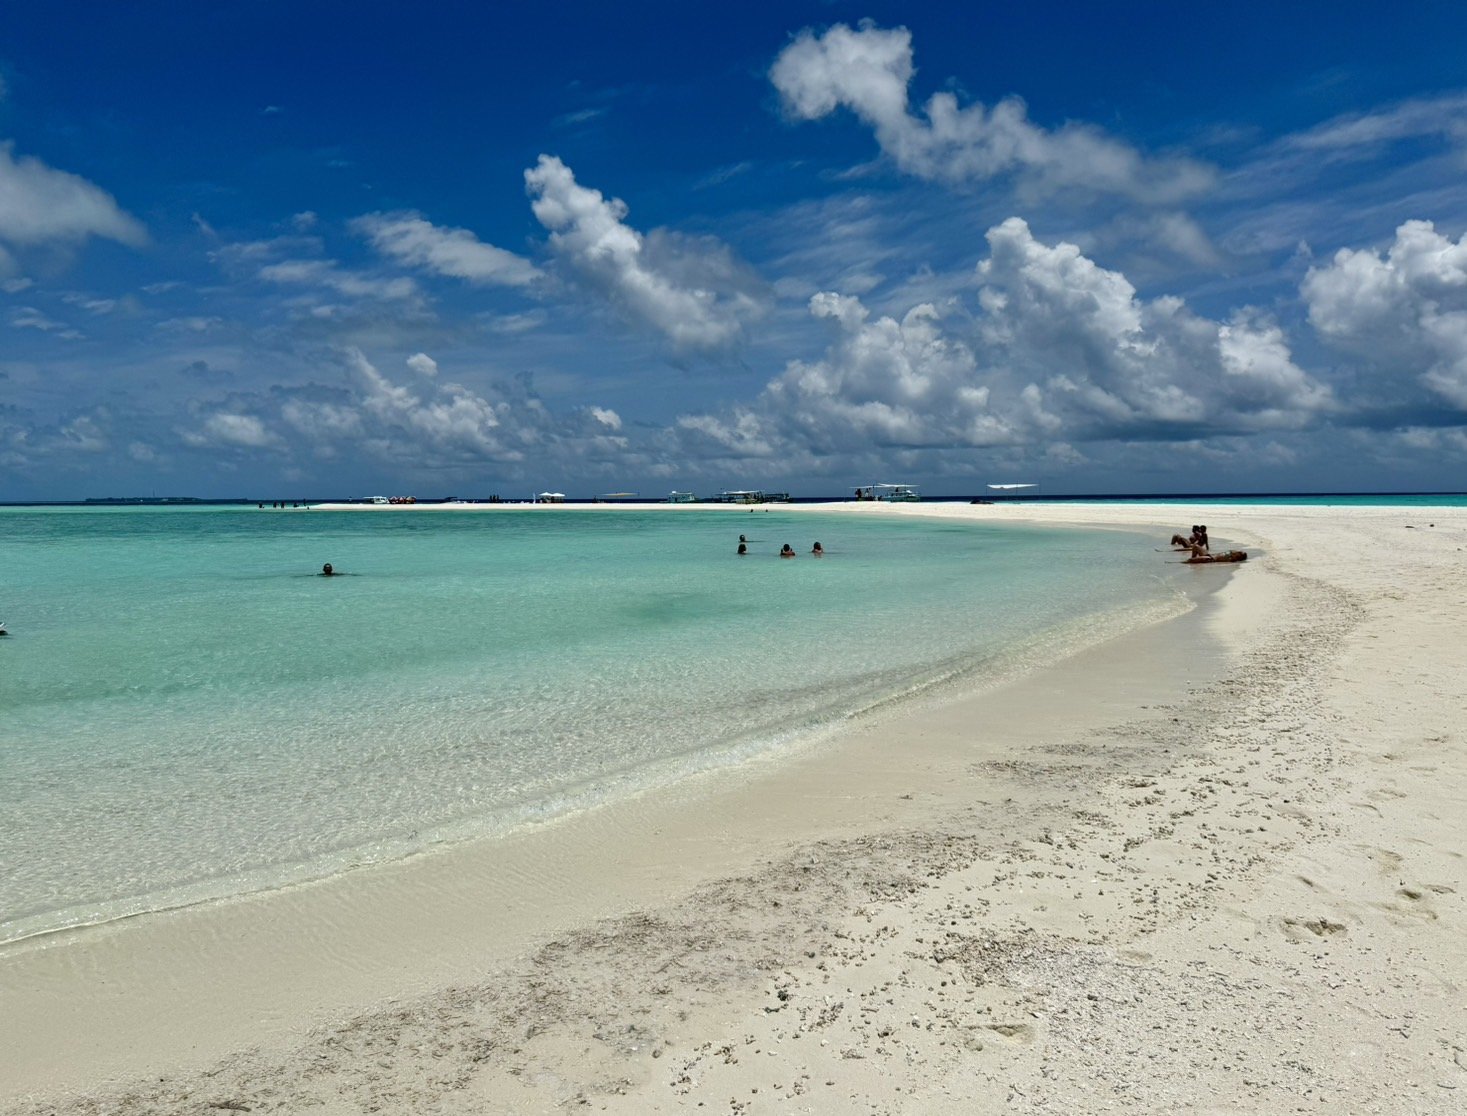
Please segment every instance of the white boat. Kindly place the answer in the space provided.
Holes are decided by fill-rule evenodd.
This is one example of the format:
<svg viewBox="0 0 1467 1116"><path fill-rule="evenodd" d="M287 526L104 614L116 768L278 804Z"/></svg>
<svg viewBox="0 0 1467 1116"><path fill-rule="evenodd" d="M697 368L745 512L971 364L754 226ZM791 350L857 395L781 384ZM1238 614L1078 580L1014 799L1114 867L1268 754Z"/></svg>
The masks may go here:
<svg viewBox="0 0 1467 1116"><path fill-rule="evenodd" d="M669 495L666 502L671 503L695 503L696 499L695 494L690 491L683 491L673 490Z"/></svg>
<svg viewBox="0 0 1467 1116"><path fill-rule="evenodd" d="M741 504L758 504L768 502L772 499L787 498L785 494L767 494L760 490L725 490L718 493L713 502Z"/></svg>
<svg viewBox="0 0 1467 1116"><path fill-rule="evenodd" d="M921 499L917 486L901 484L877 484L873 486L874 498L879 501L898 502L915 502Z"/></svg>

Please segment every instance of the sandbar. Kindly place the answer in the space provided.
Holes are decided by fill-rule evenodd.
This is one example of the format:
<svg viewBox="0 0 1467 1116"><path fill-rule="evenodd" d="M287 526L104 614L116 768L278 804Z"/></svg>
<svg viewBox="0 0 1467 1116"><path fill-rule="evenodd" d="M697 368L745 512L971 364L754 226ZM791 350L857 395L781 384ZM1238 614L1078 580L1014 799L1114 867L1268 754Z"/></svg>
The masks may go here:
<svg viewBox="0 0 1467 1116"><path fill-rule="evenodd" d="M1193 569L1196 608L1089 648L998 688L907 703L861 719L837 739L792 756L761 760L495 842L472 843L278 892L149 916L0 950L0 1112L13 1113L387 1112L391 1113L676 1112L1458 1112L1467 1107L1466 748L1459 722L1467 667L1467 508L1075 503L778 505L798 514L914 515L1153 532L1158 543L1203 517L1217 549L1250 549L1247 564Z"/></svg>

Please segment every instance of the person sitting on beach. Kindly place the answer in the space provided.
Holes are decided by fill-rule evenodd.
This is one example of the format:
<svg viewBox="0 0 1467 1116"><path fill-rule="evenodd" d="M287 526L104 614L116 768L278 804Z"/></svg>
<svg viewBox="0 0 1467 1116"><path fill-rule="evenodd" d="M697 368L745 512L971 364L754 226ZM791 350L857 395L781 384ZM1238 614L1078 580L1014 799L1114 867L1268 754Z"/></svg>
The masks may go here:
<svg viewBox="0 0 1467 1116"><path fill-rule="evenodd" d="M796 557L796 553L790 544L787 543L783 545L780 554L780 558L792 558Z"/></svg>
<svg viewBox="0 0 1467 1116"><path fill-rule="evenodd" d="M812 548L811 555L818 557L823 557L824 551L820 542L816 541Z"/></svg>
<svg viewBox="0 0 1467 1116"><path fill-rule="evenodd" d="M740 541L737 548L737 554L741 556L747 554L747 543Z"/></svg>
<svg viewBox="0 0 1467 1116"><path fill-rule="evenodd" d="M321 576L329 577L334 575L335 572L332 564L328 562L323 565L321 572Z"/></svg>
<svg viewBox="0 0 1467 1116"><path fill-rule="evenodd" d="M1198 525L1191 525L1190 534L1185 537L1179 534L1174 534L1171 539L1170 545L1177 549L1190 550L1195 547L1200 547L1206 552L1207 544L1205 532L1205 528Z"/></svg>

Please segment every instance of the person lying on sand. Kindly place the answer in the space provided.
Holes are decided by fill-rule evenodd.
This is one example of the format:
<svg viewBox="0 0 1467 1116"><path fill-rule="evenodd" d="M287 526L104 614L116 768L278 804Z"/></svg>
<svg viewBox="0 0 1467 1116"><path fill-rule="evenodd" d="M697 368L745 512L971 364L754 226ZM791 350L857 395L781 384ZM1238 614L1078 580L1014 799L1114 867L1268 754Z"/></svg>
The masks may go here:
<svg viewBox="0 0 1467 1116"><path fill-rule="evenodd" d="M1192 548L1192 556L1185 560L1185 564L1203 564L1241 562L1247 560L1247 552L1239 550L1230 551L1223 554L1214 555L1206 552L1199 546Z"/></svg>

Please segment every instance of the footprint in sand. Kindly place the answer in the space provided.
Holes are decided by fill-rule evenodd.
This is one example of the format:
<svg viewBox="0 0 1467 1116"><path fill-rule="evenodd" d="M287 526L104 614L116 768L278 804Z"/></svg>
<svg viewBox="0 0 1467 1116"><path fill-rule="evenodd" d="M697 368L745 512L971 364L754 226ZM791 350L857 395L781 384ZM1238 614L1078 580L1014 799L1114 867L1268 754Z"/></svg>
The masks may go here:
<svg viewBox="0 0 1467 1116"><path fill-rule="evenodd" d="M1403 857L1399 854L1389 850L1381 849L1374 849L1367 852L1368 857L1375 861L1380 872L1384 874L1395 873L1403 862Z"/></svg>
<svg viewBox="0 0 1467 1116"><path fill-rule="evenodd" d="M1285 918L1282 922L1283 933L1291 942L1302 942L1347 933L1347 927L1342 923L1335 922L1325 917L1309 919L1301 919Z"/></svg>
<svg viewBox="0 0 1467 1116"><path fill-rule="evenodd" d="M985 1025L984 1029L1016 1043L1026 1044L1034 1040L1034 1029L1031 1025L1022 1023L994 1023Z"/></svg>
<svg viewBox="0 0 1467 1116"><path fill-rule="evenodd" d="M1397 800L1407 797L1407 793L1388 787L1380 787L1368 792L1368 797L1378 800Z"/></svg>
<svg viewBox="0 0 1467 1116"><path fill-rule="evenodd" d="M1384 910L1413 915L1431 921L1437 920L1439 915L1429 904L1424 890L1419 886L1403 885L1397 889L1396 894L1408 902L1400 904L1394 903L1379 904Z"/></svg>

